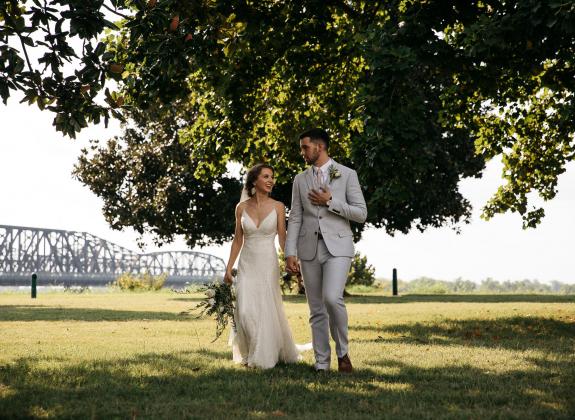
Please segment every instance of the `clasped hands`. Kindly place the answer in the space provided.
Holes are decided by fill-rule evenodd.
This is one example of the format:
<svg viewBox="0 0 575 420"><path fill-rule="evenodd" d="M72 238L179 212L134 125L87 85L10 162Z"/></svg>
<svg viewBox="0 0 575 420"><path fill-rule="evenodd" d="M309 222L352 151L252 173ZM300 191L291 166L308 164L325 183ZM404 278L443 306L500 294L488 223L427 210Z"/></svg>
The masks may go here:
<svg viewBox="0 0 575 420"><path fill-rule="evenodd" d="M300 268L297 259L297 257L293 256L288 256L286 259L286 271L292 274L295 274L300 273Z"/></svg>

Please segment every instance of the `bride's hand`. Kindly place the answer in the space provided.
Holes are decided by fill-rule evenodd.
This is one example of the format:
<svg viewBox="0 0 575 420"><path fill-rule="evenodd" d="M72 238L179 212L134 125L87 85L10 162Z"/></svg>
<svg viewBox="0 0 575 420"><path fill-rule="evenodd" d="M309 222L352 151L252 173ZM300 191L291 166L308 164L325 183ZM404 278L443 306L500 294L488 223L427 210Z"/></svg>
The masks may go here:
<svg viewBox="0 0 575 420"><path fill-rule="evenodd" d="M233 281L233 276L231 272L232 271L226 271L225 275L224 276L224 282L229 285L232 285Z"/></svg>

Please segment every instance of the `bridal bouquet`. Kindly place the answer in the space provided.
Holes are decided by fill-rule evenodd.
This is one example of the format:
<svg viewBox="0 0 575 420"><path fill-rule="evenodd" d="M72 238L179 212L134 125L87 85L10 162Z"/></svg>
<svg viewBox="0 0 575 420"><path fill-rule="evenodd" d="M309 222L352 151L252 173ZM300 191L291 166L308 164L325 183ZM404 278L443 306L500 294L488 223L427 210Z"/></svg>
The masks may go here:
<svg viewBox="0 0 575 420"><path fill-rule="evenodd" d="M194 309L199 311L198 318L205 315L214 317L216 321L216 336L212 342L216 341L221 335L230 321L235 331L234 312L234 306L235 296L232 286L222 282L213 282L204 286L203 290L206 296Z"/></svg>

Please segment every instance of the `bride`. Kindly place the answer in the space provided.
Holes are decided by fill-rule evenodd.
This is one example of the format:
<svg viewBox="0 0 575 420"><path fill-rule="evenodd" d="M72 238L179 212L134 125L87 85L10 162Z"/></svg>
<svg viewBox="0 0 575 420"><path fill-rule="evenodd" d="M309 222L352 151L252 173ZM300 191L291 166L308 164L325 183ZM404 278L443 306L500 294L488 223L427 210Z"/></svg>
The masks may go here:
<svg viewBox="0 0 575 420"><path fill-rule="evenodd" d="M277 234L280 247L283 252L286 238L285 209L283 203L268 197L274 185L273 168L266 164L259 164L248 170L244 191L248 196L242 199L235 210L236 228L224 279L227 284L232 284L233 280L232 271L236 258L240 254L235 284L236 290L236 307L234 316L237 333L233 331L230 340L233 350L233 361L247 366L267 369L274 367L278 362L295 363L301 358L299 351L307 349L305 345L300 347L295 344L284 311L279 282L280 277L278 259L274 241Z"/></svg>

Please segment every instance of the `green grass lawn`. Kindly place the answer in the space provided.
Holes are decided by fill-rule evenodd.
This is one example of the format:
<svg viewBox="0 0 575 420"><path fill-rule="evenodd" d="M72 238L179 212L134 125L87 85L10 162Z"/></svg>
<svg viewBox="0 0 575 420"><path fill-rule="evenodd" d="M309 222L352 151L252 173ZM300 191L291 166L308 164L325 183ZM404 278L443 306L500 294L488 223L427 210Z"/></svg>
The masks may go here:
<svg viewBox="0 0 575 420"><path fill-rule="evenodd" d="M213 344L215 325L210 319L200 320L181 314L196 304L201 295L182 295L165 291L157 293L46 293L33 300L26 294L0 294L0 418L261 418L285 416L295 418L575 418L575 296L531 295L455 295L390 297L375 293L347 298L350 321L350 353L356 372L345 377L334 371L318 375L311 371L312 352L305 353L301 364L281 366L265 371L242 368L233 364L226 334ZM301 296L287 296L284 303L297 343L310 342L307 304ZM334 356L332 368L338 367Z"/></svg>

